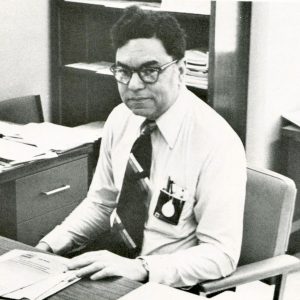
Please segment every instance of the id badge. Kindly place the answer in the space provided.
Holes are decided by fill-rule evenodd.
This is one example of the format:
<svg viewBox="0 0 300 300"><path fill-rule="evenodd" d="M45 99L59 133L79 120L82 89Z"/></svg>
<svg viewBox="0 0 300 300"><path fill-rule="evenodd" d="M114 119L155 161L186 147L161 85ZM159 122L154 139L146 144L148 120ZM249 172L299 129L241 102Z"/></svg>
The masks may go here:
<svg viewBox="0 0 300 300"><path fill-rule="evenodd" d="M168 181L167 189L161 189L158 199L156 207L154 211L154 216L159 219L168 223L175 225L177 225L179 221L186 199L185 194L186 194L186 190L182 188L178 188L172 181L171 185L172 185L170 189L170 184Z"/></svg>

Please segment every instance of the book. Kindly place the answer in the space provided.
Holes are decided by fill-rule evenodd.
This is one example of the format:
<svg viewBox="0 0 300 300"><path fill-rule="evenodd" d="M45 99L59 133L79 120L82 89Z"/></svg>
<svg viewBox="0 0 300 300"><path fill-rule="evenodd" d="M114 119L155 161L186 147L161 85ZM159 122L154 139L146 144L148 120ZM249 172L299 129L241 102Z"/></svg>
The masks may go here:
<svg viewBox="0 0 300 300"><path fill-rule="evenodd" d="M195 71L187 68L186 72L186 76L187 75L198 77L205 78L207 81L208 75L209 74L201 71Z"/></svg>
<svg viewBox="0 0 300 300"><path fill-rule="evenodd" d="M192 86L197 88L206 89L208 88L208 80L205 78L198 77L194 76L185 75L185 84L189 86Z"/></svg>
<svg viewBox="0 0 300 300"><path fill-rule="evenodd" d="M15 249L8 252L1 256L0 257L0 297L12 299L20 299L25 298L31 300L42 300L76 282L81 279L75 276L75 271L69 271L66 264L69 259L49 254L38 252L19 250Z"/></svg>
<svg viewBox="0 0 300 300"><path fill-rule="evenodd" d="M208 52L204 52L200 50L196 49L190 49L185 51L185 56L187 63L189 63L197 65L202 65L207 66L208 62Z"/></svg>

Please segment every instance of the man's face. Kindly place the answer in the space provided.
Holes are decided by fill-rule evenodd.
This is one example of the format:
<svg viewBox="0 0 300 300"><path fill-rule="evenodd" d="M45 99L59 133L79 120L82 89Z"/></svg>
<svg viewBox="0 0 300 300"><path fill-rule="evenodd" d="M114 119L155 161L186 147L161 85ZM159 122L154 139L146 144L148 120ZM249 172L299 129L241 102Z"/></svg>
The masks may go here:
<svg viewBox="0 0 300 300"><path fill-rule="evenodd" d="M182 66L182 61L169 66L160 73L157 82L153 83L144 83L140 78L137 73L133 73L130 82L126 85L118 82L118 87L121 98L125 104L134 114L146 117L146 118L155 120L165 112L176 100L182 80L182 76L184 72ZM140 38L136 39L130 40L123 46L118 49L116 55L116 64L125 67L135 69L142 67L156 67L173 61L172 57L168 55L161 41L156 38Z"/></svg>

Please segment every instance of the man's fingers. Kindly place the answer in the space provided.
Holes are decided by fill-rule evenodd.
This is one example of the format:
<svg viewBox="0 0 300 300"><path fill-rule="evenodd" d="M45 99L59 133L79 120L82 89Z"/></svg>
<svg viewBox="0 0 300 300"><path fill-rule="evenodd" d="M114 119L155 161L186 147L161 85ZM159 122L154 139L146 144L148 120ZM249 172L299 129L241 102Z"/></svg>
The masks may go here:
<svg viewBox="0 0 300 300"><path fill-rule="evenodd" d="M71 270L84 267L93 263L97 261L102 254L102 251L96 251L94 252L88 252L73 258L67 263L67 267Z"/></svg>
<svg viewBox="0 0 300 300"><path fill-rule="evenodd" d="M79 268L86 267L84 266L90 265L96 260L92 258L78 258L80 257L72 259L69 263L68 261L67 266L69 270L73 270Z"/></svg>
<svg viewBox="0 0 300 300"><path fill-rule="evenodd" d="M107 277L117 276L115 275L117 275L113 268L107 267L104 268L100 271L97 272L91 276L90 277L91 280L98 280L103 279Z"/></svg>
<svg viewBox="0 0 300 300"><path fill-rule="evenodd" d="M85 277L91 274L93 274L97 272L102 270L104 267L105 266L101 263L99 262L95 262L91 264L82 268L76 272L76 276L79 277Z"/></svg>

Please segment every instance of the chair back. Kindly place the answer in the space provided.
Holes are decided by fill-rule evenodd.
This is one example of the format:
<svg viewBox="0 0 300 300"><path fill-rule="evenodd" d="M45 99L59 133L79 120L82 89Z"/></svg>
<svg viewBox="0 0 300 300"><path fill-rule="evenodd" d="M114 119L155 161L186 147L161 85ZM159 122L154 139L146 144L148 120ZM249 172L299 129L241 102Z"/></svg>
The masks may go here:
<svg viewBox="0 0 300 300"><path fill-rule="evenodd" d="M0 120L5 121L11 122L19 124L26 124L32 122L40 123L44 121L43 113L41 104L41 100L39 95L31 95L27 96L21 97L0 101Z"/></svg>
<svg viewBox="0 0 300 300"><path fill-rule="evenodd" d="M287 248L291 227L296 195L296 188L293 180L277 173L267 170L248 168L247 173L247 182L244 221L244 226L242 248L239 265L243 265L279 255L284 254Z"/></svg>

